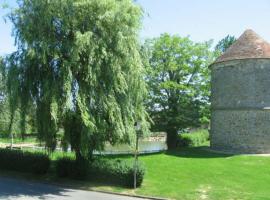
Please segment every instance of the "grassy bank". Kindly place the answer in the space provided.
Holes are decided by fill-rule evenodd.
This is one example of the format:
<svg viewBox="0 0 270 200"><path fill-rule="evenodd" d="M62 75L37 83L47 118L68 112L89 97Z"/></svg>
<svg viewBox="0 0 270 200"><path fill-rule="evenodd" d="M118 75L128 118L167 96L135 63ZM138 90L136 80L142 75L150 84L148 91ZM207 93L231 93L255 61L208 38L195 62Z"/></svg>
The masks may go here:
<svg viewBox="0 0 270 200"><path fill-rule="evenodd" d="M238 200L263 200L270 199L270 192L269 188L270 178L270 157L252 156L238 155L234 156L212 153L205 150L205 147L195 147L191 148L183 148L176 151L170 151L158 154L140 156L140 159L144 164L146 168L146 174L142 186L135 191L131 189L100 183L85 181L63 180L64 183L78 188L101 190L143 195L158 196L172 199L187 200L197 200L201 199L218 200L220 199L225 200L237 199ZM130 156L106 156L107 159L134 159ZM53 159L63 156L59 152L52 155ZM61 179L55 179L55 177L49 177L53 181L61 182ZM43 177L43 179L48 179L48 177Z"/></svg>
<svg viewBox="0 0 270 200"><path fill-rule="evenodd" d="M224 200L230 199L245 200L257 200L270 199L270 192L269 188L270 178L270 157L252 156L246 156L242 155L234 156L211 153L199 147L193 148L186 148L175 151L152 155L144 156L140 158L145 164L147 171L142 187L136 190L136 194L157 196L183 200L193 200L204 199L217 200L221 199ZM123 192L128 192L132 193L135 191L129 190L122 190L118 188L112 188L112 190ZM127 156L122 159L129 159Z"/></svg>

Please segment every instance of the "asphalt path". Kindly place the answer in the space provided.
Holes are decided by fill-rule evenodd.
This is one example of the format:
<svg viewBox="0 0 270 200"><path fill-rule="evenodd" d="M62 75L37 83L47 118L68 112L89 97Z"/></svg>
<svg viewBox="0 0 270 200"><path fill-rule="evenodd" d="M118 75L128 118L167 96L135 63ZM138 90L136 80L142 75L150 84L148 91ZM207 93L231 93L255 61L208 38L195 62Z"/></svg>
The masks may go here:
<svg viewBox="0 0 270 200"><path fill-rule="evenodd" d="M57 200L98 200L143 200L135 197L130 197L118 195L104 193L89 191L73 189L66 188L54 185L47 184L18 179L4 177L0 177L0 199L11 200Z"/></svg>

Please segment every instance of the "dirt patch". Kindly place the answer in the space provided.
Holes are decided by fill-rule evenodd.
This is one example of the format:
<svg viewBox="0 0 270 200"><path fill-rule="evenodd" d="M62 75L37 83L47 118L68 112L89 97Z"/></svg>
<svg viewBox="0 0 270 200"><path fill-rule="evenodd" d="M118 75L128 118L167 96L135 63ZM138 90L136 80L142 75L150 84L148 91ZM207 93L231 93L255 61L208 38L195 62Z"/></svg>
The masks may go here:
<svg viewBox="0 0 270 200"><path fill-rule="evenodd" d="M199 194L199 199L202 200L207 200L209 196L208 197L209 193L210 189L211 191L211 186L207 185L201 185L197 190L197 191Z"/></svg>

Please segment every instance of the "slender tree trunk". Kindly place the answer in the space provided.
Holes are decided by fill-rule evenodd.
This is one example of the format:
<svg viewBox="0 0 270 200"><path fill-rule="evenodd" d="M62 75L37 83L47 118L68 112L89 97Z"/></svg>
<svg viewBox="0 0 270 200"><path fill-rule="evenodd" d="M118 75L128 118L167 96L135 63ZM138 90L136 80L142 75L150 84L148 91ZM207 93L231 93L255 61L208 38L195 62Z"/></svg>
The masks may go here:
<svg viewBox="0 0 270 200"><path fill-rule="evenodd" d="M136 189L137 185L137 175L138 159L138 142L139 138L138 136L138 132L136 132L136 144L135 148L134 161L134 189Z"/></svg>
<svg viewBox="0 0 270 200"><path fill-rule="evenodd" d="M11 139L11 149L13 146L13 136L12 129L14 117L14 112L11 112L11 117L10 115L11 119L10 117L9 129L8 129Z"/></svg>
<svg viewBox="0 0 270 200"><path fill-rule="evenodd" d="M21 137L24 142L25 137L26 127L26 110L24 106L21 110L20 115L21 119L20 123L21 133Z"/></svg>

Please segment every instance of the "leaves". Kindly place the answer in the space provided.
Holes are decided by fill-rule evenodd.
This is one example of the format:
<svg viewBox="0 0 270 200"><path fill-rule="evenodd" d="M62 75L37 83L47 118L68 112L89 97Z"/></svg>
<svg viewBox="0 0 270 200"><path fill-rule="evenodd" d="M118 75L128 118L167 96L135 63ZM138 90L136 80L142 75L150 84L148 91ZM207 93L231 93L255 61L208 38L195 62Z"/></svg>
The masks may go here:
<svg viewBox="0 0 270 200"><path fill-rule="evenodd" d="M36 0L21 0L18 9L11 13L10 18L14 25L14 32L16 36L18 49L16 53L18 60L13 66L16 73L9 70L9 79L19 79L18 84L13 85L10 91L12 97L22 102L28 101L37 106L37 124L40 136L46 143L47 147L53 150L56 141L56 132L62 127L65 120L76 123L70 129L75 130L74 126L79 126L79 132L74 132L75 137L66 137L70 144L72 139L79 137L76 151L86 157L87 152L91 152L95 149L101 149L106 140L112 143L121 142L131 142L134 134L134 122L138 120L144 121L144 129L148 130L147 115L143 103L146 93L146 88L143 79L143 68L139 52L138 33L141 24L142 10L130 0L93 0L89 1L81 0L64 0L58 1ZM71 112L76 120L66 119L66 114ZM65 126L65 132L70 135L69 126ZM23 87L26 92L22 95L18 91ZM15 104L19 107L23 104Z"/></svg>
<svg viewBox="0 0 270 200"><path fill-rule="evenodd" d="M209 83L210 81L208 65L212 62L214 57L210 49L211 45L211 41L203 43L194 43L187 37L180 37L176 35L170 35L165 33L158 38L146 41L144 46L141 51L143 55L147 73L146 80L148 84L149 94L147 104L148 110L155 123L155 124L152 128L159 131L167 131L169 138L171 133L175 134L180 130L190 126L198 126L200 123L200 118L205 119L204 112L200 111L207 107L210 91ZM146 60L148 56L150 60Z"/></svg>
<svg viewBox="0 0 270 200"><path fill-rule="evenodd" d="M215 51L217 51L219 55L222 53L224 53L236 40L236 38L234 36L228 35L226 37L219 41L217 45L215 47Z"/></svg>

